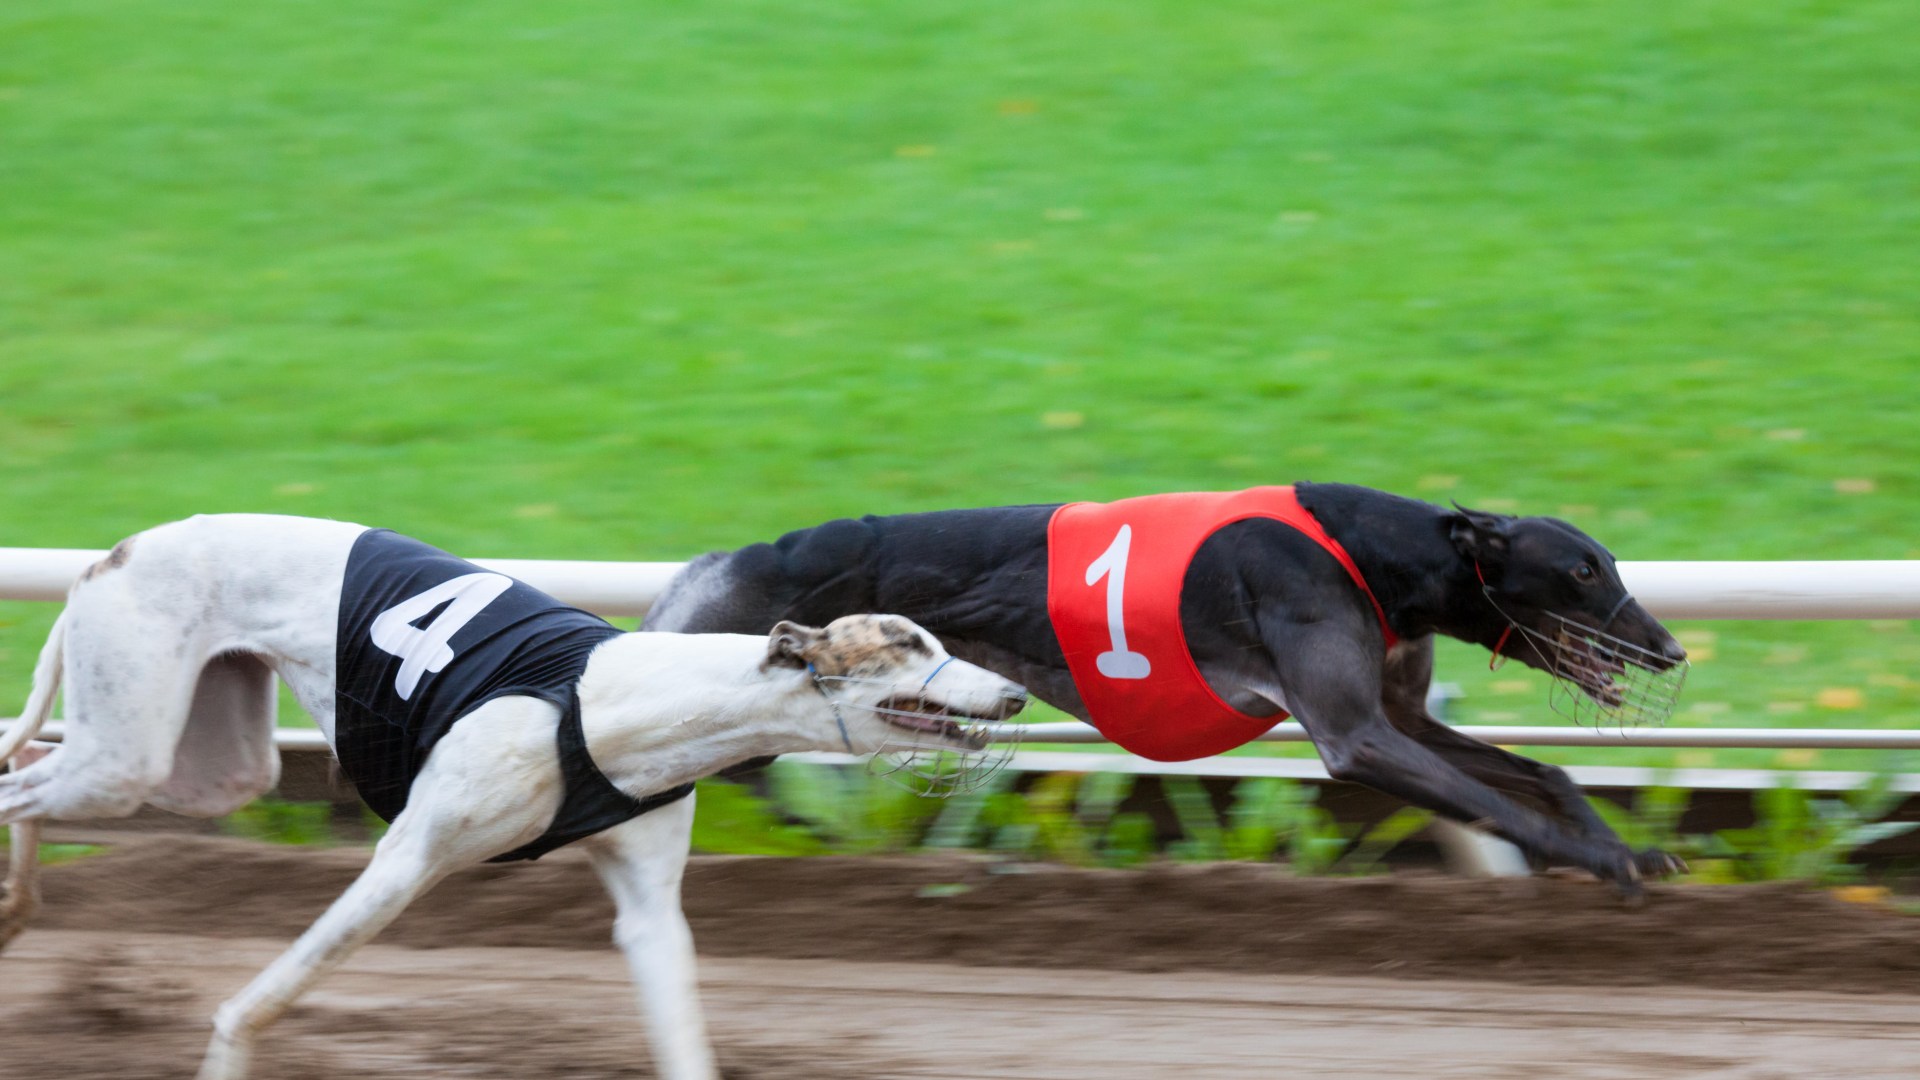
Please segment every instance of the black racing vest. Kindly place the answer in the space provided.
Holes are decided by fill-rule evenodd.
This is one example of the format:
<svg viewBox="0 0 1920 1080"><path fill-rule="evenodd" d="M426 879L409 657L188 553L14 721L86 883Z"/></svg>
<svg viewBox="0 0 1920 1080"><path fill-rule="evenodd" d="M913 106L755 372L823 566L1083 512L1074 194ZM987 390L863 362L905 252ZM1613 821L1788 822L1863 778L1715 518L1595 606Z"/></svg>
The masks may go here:
<svg viewBox="0 0 1920 1080"><path fill-rule="evenodd" d="M591 760L582 731L577 685L593 649L622 631L506 575L492 573L424 543L386 530L368 530L355 540L345 572L337 622L335 749L343 770L372 810L389 823L405 808L411 785L432 749L459 719L493 698L517 694L549 701L561 709L557 742L564 783L563 802L553 822L539 838L489 861L528 860L684 797L694 789L691 783L638 800L616 788Z"/></svg>

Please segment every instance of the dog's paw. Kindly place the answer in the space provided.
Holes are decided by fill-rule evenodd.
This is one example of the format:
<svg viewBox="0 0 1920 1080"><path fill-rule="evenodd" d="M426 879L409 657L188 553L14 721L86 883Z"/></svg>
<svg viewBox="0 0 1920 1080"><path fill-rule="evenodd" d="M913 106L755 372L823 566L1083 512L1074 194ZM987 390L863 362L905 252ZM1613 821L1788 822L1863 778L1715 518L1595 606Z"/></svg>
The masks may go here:
<svg viewBox="0 0 1920 1080"><path fill-rule="evenodd" d="M1685 872L1688 864L1678 857L1657 849L1635 852L1622 845L1613 854L1602 876L1611 882L1616 893L1626 906L1639 907L1645 900L1645 883Z"/></svg>
<svg viewBox="0 0 1920 1080"><path fill-rule="evenodd" d="M1575 865L1591 874L1600 881L1610 885L1615 893L1623 897L1631 897L1641 892L1642 874L1636 862L1635 853L1624 845L1615 841L1611 843L1595 845L1585 851Z"/></svg>
<svg viewBox="0 0 1920 1080"><path fill-rule="evenodd" d="M1678 856L1657 849L1649 848L1634 854L1633 861L1640 876L1650 879L1659 879L1684 874L1689 870L1688 864Z"/></svg>

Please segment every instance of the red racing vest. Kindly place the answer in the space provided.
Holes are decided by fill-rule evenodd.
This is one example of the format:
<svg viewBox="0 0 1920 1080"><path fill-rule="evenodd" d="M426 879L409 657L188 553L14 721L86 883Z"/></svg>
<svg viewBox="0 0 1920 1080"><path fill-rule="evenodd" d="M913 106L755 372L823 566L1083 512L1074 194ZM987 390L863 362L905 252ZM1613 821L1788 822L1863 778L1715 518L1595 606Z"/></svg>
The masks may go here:
<svg viewBox="0 0 1920 1080"><path fill-rule="evenodd" d="M1337 560L1373 606L1389 650L1397 641L1379 604L1348 553L1297 500L1292 486L1267 486L1239 492L1150 495L1105 504L1072 502L1055 510L1048 527L1048 614L1091 723L1113 742L1138 755L1160 761L1188 760L1217 754L1245 744L1288 717L1286 712L1254 718L1231 707L1209 688L1187 646L1180 617L1180 597L1186 571L1203 541L1228 524L1251 518L1273 518L1305 534Z"/></svg>

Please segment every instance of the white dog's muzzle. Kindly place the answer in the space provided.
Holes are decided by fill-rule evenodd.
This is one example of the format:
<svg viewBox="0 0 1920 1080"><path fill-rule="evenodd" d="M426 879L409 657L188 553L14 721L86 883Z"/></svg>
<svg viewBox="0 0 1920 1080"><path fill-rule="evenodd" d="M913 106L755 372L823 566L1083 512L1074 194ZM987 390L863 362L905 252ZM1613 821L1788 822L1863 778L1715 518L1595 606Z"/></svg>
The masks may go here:
<svg viewBox="0 0 1920 1080"><path fill-rule="evenodd" d="M811 674L815 685L833 708L847 750L853 752L841 709L858 710L881 718L889 734L869 759L869 772L886 777L925 797L946 797L979 789L1007 764L1020 741L1021 727L999 722L1023 709L1027 699L1024 692L1000 692L988 716L956 712L926 697L925 690L944 663L916 689L890 680ZM856 703L836 694L854 686L882 692L876 704Z"/></svg>

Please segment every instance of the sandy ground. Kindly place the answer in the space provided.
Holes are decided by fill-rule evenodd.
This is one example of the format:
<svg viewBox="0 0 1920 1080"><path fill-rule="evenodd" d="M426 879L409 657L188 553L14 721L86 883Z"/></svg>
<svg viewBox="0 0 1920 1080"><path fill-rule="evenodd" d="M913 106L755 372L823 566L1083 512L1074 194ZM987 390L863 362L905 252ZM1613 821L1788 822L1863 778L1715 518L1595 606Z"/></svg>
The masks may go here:
<svg viewBox="0 0 1920 1080"><path fill-rule="evenodd" d="M1920 921L1797 890L1661 890L1640 910L1623 910L1588 882L1303 882L1248 866L1127 874L1056 871L997 875L972 860L697 860L689 880L689 907L703 951L703 993L728 1080L915 1078L1570 1077L1885 1078L1920 1076ZM258 1075L298 1080L405 1077L635 1079L652 1075L625 973L590 876L578 860L554 857L530 867L490 867L448 882L381 943L362 951L271 1033ZM350 876L365 854L166 838L53 870L47 917L0 958L0 1078L34 1080L191 1076L215 1005L256 973ZM1636 936L1644 940L1611 967L1602 959ZM1488 955L1496 937L1526 961ZM1264 950L1261 924L1284 926ZM1773 953L1809 961L1789 969Z"/></svg>
<svg viewBox="0 0 1920 1080"><path fill-rule="evenodd" d="M1015 969L822 961L710 959L703 966L703 993L728 1080L819 1078L1243 1078L1298 1077L1647 1078L1910 1078L1920 1074L1920 997L1704 991L1547 990L1481 982ZM365 950L271 1034L259 1075L302 1080L413 1078L651 1078L622 963L611 952L473 947L433 951L376 945ZM7 959L0 1004L7 1017L0 1075L26 1080L191 1076L212 1007L276 954L278 941L47 930L25 937Z"/></svg>

